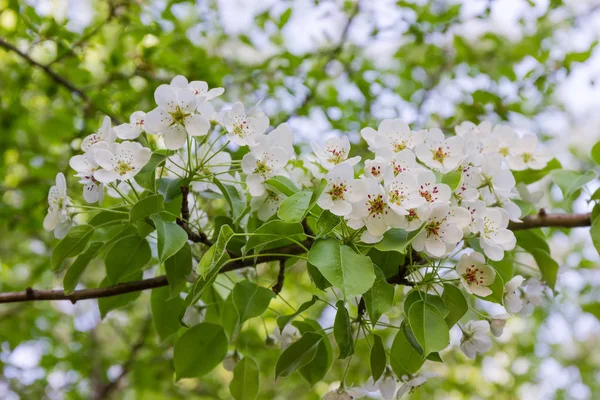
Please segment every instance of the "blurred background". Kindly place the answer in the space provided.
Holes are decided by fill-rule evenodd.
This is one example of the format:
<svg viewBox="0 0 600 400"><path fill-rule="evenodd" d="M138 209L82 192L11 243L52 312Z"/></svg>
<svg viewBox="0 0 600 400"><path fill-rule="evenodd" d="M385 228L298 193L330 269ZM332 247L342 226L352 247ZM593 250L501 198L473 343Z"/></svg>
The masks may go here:
<svg viewBox="0 0 600 400"><path fill-rule="evenodd" d="M589 149L600 137L600 0L341 1L337 0L137 0L0 0L0 291L61 288L62 274L50 271L49 256L56 240L42 229L47 193L58 171L65 172L71 185L76 182L67 160L78 150L80 139L98 129L104 115L110 115L114 123L127 121L132 111L153 109L153 89L179 74L226 88L220 106L239 99L249 107L259 102L274 126L287 120L297 135L296 144L305 149L310 140L343 133L364 152L366 145L358 144L360 128L378 125L383 118L401 118L416 128L440 127L449 133L461 121L509 122L518 132L536 132L566 169L589 170ZM174 383L171 362L172 342L161 343L149 322L149 292L101 320L96 301L0 304L0 399L103 399L227 398L231 373L220 366L208 376ZM598 257L585 227L570 231L555 230L550 242L553 256L561 265L556 294L529 315L511 319L504 334L488 353L473 363L454 348L443 353L444 363L425 367L441 374L410 396L417 399L600 399L600 280ZM264 348L265 332L260 322L247 333L244 347L255 350L263 368L261 398L319 399L339 377L345 365L334 363L329 380L310 387L298 375L274 383L272 369L280 350ZM545 192L538 205L549 210L590 211L586 200L599 185L593 181L572 206L547 180L533 188ZM282 293L295 306L310 298L311 285L301 267ZM98 287L103 271L102 265L87 269L80 287ZM356 356L349 376L357 382L367 375L367 364ZM320 308L314 317L330 320L330 310Z"/></svg>

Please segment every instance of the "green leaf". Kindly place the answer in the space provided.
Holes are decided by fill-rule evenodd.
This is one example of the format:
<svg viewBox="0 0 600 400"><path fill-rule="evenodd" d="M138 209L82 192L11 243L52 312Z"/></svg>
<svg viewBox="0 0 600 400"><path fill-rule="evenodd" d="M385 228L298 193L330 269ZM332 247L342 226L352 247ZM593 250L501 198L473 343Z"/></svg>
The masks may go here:
<svg viewBox="0 0 600 400"><path fill-rule="evenodd" d="M164 197L166 202L170 202L181 194L181 186L185 184L185 180L178 178L173 179L171 178L160 178L158 186L158 190Z"/></svg>
<svg viewBox="0 0 600 400"><path fill-rule="evenodd" d="M225 252L223 255L215 265L215 267L209 272L205 278L200 276L186 297L185 301L186 303L186 308L198 301L208 286L209 287L213 284L219 273L221 266L226 263L229 259L229 255Z"/></svg>
<svg viewBox="0 0 600 400"><path fill-rule="evenodd" d="M92 217L88 222L89 225L96 227L104 226L116 223L122 223L126 221L128 217L128 213L126 207L121 209L109 210L104 210L99 212Z"/></svg>
<svg viewBox="0 0 600 400"><path fill-rule="evenodd" d="M155 171L158 165L159 165L165 161L168 156L160 152L156 152L152 154L152 155L148 163L136 174L134 178L137 183L143 188L153 192L155 191L155 187L156 177Z"/></svg>
<svg viewBox="0 0 600 400"><path fill-rule="evenodd" d="M292 9L290 8L289 7L286 11L281 14L278 25L278 28L281 29L283 28L290 18L292 13Z"/></svg>
<svg viewBox="0 0 600 400"><path fill-rule="evenodd" d="M341 218L333 214L329 210L324 210L319 217L317 221L317 234L319 238L323 237L328 234L340 224Z"/></svg>
<svg viewBox="0 0 600 400"><path fill-rule="evenodd" d="M422 355L417 352L410 343L402 330L398 330L390 350L390 364L394 372L397 376L410 375L415 374L422 366L425 360Z"/></svg>
<svg viewBox="0 0 600 400"><path fill-rule="evenodd" d="M216 241L203 256L197 268L199 274L205 277L215 268L220 267L219 261L221 260L224 254L227 254L227 246L230 240L235 235L231 227L227 225L222 225L220 229L219 234Z"/></svg>
<svg viewBox="0 0 600 400"><path fill-rule="evenodd" d="M418 301L422 301L422 300L435 306L438 310L443 316L447 316L449 312L442 298L436 295L431 294L415 289L408 293L405 299L403 307L405 315L408 317L410 308L412 305Z"/></svg>
<svg viewBox="0 0 600 400"><path fill-rule="evenodd" d="M387 358L385 350L381 336L374 334L373 336L374 342L370 354L370 365L372 377L374 382L377 382L382 375L384 371L387 364Z"/></svg>
<svg viewBox="0 0 600 400"><path fill-rule="evenodd" d="M179 316L184 310L184 300L177 296L171 297L169 287L163 287L152 289L151 298L151 307L153 324L161 340L165 340L172 335L178 332L180 327Z"/></svg>
<svg viewBox="0 0 600 400"><path fill-rule="evenodd" d="M146 239L136 235L130 235L122 238L115 242L108 252L105 258L105 265L108 279L114 284L118 283L125 277L137 271L139 271L151 260L151 249Z"/></svg>
<svg viewBox="0 0 600 400"><path fill-rule="evenodd" d="M311 248L308 254L308 261L315 266L332 285L340 289L344 298L350 296L361 295L371 288L375 279L375 275L373 265L369 257L357 253L349 247L345 245L341 245L336 239L321 239L316 241Z"/></svg>
<svg viewBox="0 0 600 400"><path fill-rule="evenodd" d="M327 334L321 327L317 321L307 318L302 321L294 321L293 325L297 327L302 336L307 332L314 332L319 334L322 336L323 340L318 344L316 354L312 361L300 368L299 371L305 380L312 386L319 382L321 382L331 367L332 361L332 348Z"/></svg>
<svg viewBox="0 0 600 400"><path fill-rule="evenodd" d="M300 190L290 179L282 176L276 176L265 181L265 184L286 196L291 196Z"/></svg>
<svg viewBox="0 0 600 400"><path fill-rule="evenodd" d="M312 193L308 191L300 191L291 196L284 199L280 206L277 214L280 219L287 222L301 222L308 211L312 195Z"/></svg>
<svg viewBox="0 0 600 400"><path fill-rule="evenodd" d="M445 318L448 327L452 327L465 315L468 310L468 303L462 291L455 286L444 282L444 291L442 295L443 302L448 310L448 314Z"/></svg>
<svg viewBox="0 0 600 400"><path fill-rule="evenodd" d="M407 246L411 244L415 237L421 232L425 225L424 225L415 231L407 232L401 229L391 229L387 231L384 235L382 240L375 245L376 249L384 252L389 251L395 251L405 255Z"/></svg>
<svg viewBox="0 0 600 400"><path fill-rule="evenodd" d="M164 200L162 195L158 194L159 195L152 195L142 199L135 204L131 209L129 213L129 218L130 222L134 222L148 217L153 214L158 213L164 210Z"/></svg>
<svg viewBox="0 0 600 400"><path fill-rule="evenodd" d="M590 155L591 159L597 164L600 165L600 141L593 146Z"/></svg>
<svg viewBox="0 0 600 400"><path fill-rule="evenodd" d="M568 199L576 192L589 182L597 178L597 173L593 170L588 170L583 174L577 171L561 170L556 170L551 173L552 180L558 185L563 193L564 198Z"/></svg>
<svg viewBox="0 0 600 400"><path fill-rule="evenodd" d="M230 393L235 400L253 400L257 398L259 391L260 378L259 367L255 360L249 357L245 357L237 363L233 372L233 378L229 386Z"/></svg>
<svg viewBox="0 0 600 400"><path fill-rule="evenodd" d="M425 354L443 350L449 344L449 329L444 317L435 306L424 301L418 301L411 306L409 312L409 322L416 339L423 348Z"/></svg>
<svg viewBox="0 0 600 400"><path fill-rule="evenodd" d="M504 281L500 275L496 274L495 280L492 284L488 286L492 291L491 295L484 297L480 297L481 299L503 305L504 289Z"/></svg>
<svg viewBox="0 0 600 400"><path fill-rule="evenodd" d="M394 286L388 283L381 269L376 265L374 265L375 279L373 285L363 296L368 314L372 325L375 326L381 315L387 312L392 308L395 290Z"/></svg>
<svg viewBox="0 0 600 400"><path fill-rule="evenodd" d="M443 175L441 179L441 183L448 185L452 191L453 191L457 188L460 183L460 182L462 175L460 171L453 171Z"/></svg>
<svg viewBox="0 0 600 400"><path fill-rule="evenodd" d="M517 240L517 244L525 250L531 253L534 249L540 249L549 253L550 249L543 232L541 229L531 229L527 230L521 230L514 232L515 236Z"/></svg>
<svg viewBox="0 0 600 400"><path fill-rule="evenodd" d="M315 357L319 343L323 340L323 336L314 332L306 332L300 339L292 344L281 354L276 364L276 369L275 374L276 378L288 376L295 371L311 362Z"/></svg>
<svg viewBox="0 0 600 400"><path fill-rule="evenodd" d="M600 218L597 217L593 219L592 224L590 229L590 233L593 244L599 254L600 252Z"/></svg>
<svg viewBox="0 0 600 400"><path fill-rule="evenodd" d="M521 182L528 184L539 181L546 176L553 170L561 169L562 167L561 163L557 159L553 158L546 166L546 167L540 170L535 170L529 169L522 171L513 171L513 175L517 184Z"/></svg>
<svg viewBox="0 0 600 400"><path fill-rule="evenodd" d="M556 282L559 266L557 262L552 258L550 254L540 249L534 249L531 253L535 259L543 279L550 288L554 290Z"/></svg>
<svg viewBox="0 0 600 400"><path fill-rule="evenodd" d="M173 222L166 222L163 218L161 214L152 214L150 217L154 223L157 231L157 243L158 257L160 262L163 262L175 254L187 243L188 237L187 233L180 226Z"/></svg>
<svg viewBox="0 0 600 400"><path fill-rule="evenodd" d="M352 329L349 315L347 310L343 301L341 300L336 303L337 311L334 323L334 336L339 348L339 359L344 359L354 354L354 342L352 334Z"/></svg>
<svg viewBox="0 0 600 400"><path fill-rule="evenodd" d="M200 377L206 374L212 370L223 360L227 353L228 345L228 341L222 326L216 324L204 322L191 328L180 337L174 348L173 359L177 380L184 378Z"/></svg>
<svg viewBox="0 0 600 400"><path fill-rule="evenodd" d="M224 184L219 181L215 176L212 181L219 189L225 198L229 206L232 218L235 218L241 214L245 206L245 202L240 198L238 192L233 186Z"/></svg>
<svg viewBox="0 0 600 400"><path fill-rule="evenodd" d="M381 269L387 279L398 274L399 266L403 264L405 260L405 255L399 253L395 251L388 251L384 252L379 250L375 248L371 248L371 249L367 254L371 259L374 265L376 265Z"/></svg>
<svg viewBox="0 0 600 400"><path fill-rule="evenodd" d="M246 280L247 281L238 282L234 287L232 293L232 299L240 318L240 323L242 323L248 319L262 315L267 309L271 300L276 296L273 291L263 287L261 287L250 281Z"/></svg>
<svg viewBox="0 0 600 400"><path fill-rule="evenodd" d="M76 256L84 251L94 232L94 227L87 225L79 225L73 227L68 233L57 245L53 251L51 262L53 271L59 269L65 259Z"/></svg>
<svg viewBox="0 0 600 400"><path fill-rule="evenodd" d="M137 299L142 293L138 291L115 296L107 297L98 299L98 305L102 320L110 311L111 311L128 305ZM136 281L142 279L142 270L129 275L123 282ZM111 286L111 281L107 277L101 282L100 287L106 287Z"/></svg>
<svg viewBox="0 0 600 400"><path fill-rule="evenodd" d="M581 307L583 312L589 313L593 315L600 321L600 303L596 302L592 303L583 304Z"/></svg>
<svg viewBox="0 0 600 400"><path fill-rule="evenodd" d="M166 273L168 279L172 294L178 294L181 287L182 289L186 281L186 277L192 272L192 256L190 244L185 243L183 247L174 255L166 260L164 264Z"/></svg>
<svg viewBox="0 0 600 400"><path fill-rule="evenodd" d="M264 245L271 245L268 247L279 247L282 245L293 243L285 238L289 238L298 241L302 241L305 239L304 230L300 223L293 223L276 220L272 220L258 227L249 238L245 248L246 252L259 246Z"/></svg>
<svg viewBox="0 0 600 400"><path fill-rule="evenodd" d="M72 292L76 287L83 273L91 260L95 258L103 244L102 242L92 242L86 251L79 255L69 267L63 279L64 292L68 294Z"/></svg>
<svg viewBox="0 0 600 400"><path fill-rule="evenodd" d="M307 262L307 271L310 278L317 288L323 291L332 286L330 282L322 275L318 268L311 264L312 263Z"/></svg>
<svg viewBox="0 0 600 400"><path fill-rule="evenodd" d="M296 317L308 309L315 304L319 297L313 295L311 299L301 305L294 313L289 315L285 315L277 317L277 324L281 333L285 326Z"/></svg>

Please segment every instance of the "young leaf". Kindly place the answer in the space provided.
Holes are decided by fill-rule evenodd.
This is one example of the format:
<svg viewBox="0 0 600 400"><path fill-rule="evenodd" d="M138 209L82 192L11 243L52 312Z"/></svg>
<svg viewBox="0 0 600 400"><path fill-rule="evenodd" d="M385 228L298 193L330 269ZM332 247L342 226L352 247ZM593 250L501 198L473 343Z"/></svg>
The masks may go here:
<svg viewBox="0 0 600 400"><path fill-rule="evenodd" d="M373 334L374 342L370 354L370 365L372 377L374 382L377 382L382 375L385 369L387 362L387 358L385 350L381 336Z"/></svg>
<svg viewBox="0 0 600 400"><path fill-rule="evenodd" d="M558 185L563 193L564 198L567 199L571 197L575 192L594 179L597 178L597 173L593 170L589 170L582 174L582 173L576 171L562 170L556 170L551 173L552 180Z"/></svg>
<svg viewBox="0 0 600 400"><path fill-rule="evenodd" d="M317 221L317 231L318 237L323 237L328 234L336 227L340 224L341 218L333 214L329 210L324 210L319 217Z"/></svg>
<svg viewBox="0 0 600 400"><path fill-rule="evenodd" d="M448 314L445 318L448 327L452 327L465 315L468 310L468 304L461 290L455 286L447 283L445 283L442 298L446 307L448 310Z"/></svg>
<svg viewBox="0 0 600 400"><path fill-rule="evenodd" d="M158 213L164 210L164 199L162 195L158 194L156 195L152 195L142 199L135 204L131 209L129 213L129 218L130 222L134 222L148 217L153 214Z"/></svg>
<svg viewBox="0 0 600 400"><path fill-rule="evenodd" d="M354 342L352 334L352 328L348 312L343 301L338 301L336 305L337 311L334 323L334 336L339 348L339 359L344 359L354 354Z"/></svg>
<svg viewBox="0 0 600 400"><path fill-rule="evenodd" d="M88 222L89 225L96 227L105 226L117 223L121 223L125 222L128 218L127 208L123 208L115 209L104 210L99 212L92 217Z"/></svg>
<svg viewBox="0 0 600 400"><path fill-rule="evenodd" d="M522 171L514 171L513 175L517 184L521 182L528 184L538 181L547 176L550 172L554 170L561 169L562 167L561 163L554 157L546 166L546 167L540 170L535 170L529 169Z"/></svg>
<svg viewBox="0 0 600 400"><path fill-rule="evenodd" d="M232 396L235 400L253 400L257 398L259 391L260 378L259 367L255 360L249 357L245 357L237 363L233 372L233 378L229 386L230 392Z"/></svg>
<svg viewBox="0 0 600 400"><path fill-rule="evenodd" d="M283 200L279 207L278 213L277 213L280 219L287 222L301 222L308 211L312 195L312 193L308 191L301 191Z"/></svg>
<svg viewBox="0 0 600 400"><path fill-rule="evenodd" d="M169 202L171 201L181 194L181 187L186 182L180 178L171 179L173 178L161 178L158 183L158 191L165 197L165 202Z"/></svg>
<svg viewBox="0 0 600 400"><path fill-rule="evenodd" d="M600 141L593 146L590 155L591 159L597 164L600 165Z"/></svg>
<svg viewBox="0 0 600 400"><path fill-rule="evenodd" d="M443 175L441 179L441 183L448 185L453 192L458 186L460 182L462 175L460 171L453 171Z"/></svg>
<svg viewBox="0 0 600 400"><path fill-rule="evenodd" d="M155 171L158 165L165 161L168 156L162 153L156 152L152 154L152 155L148 163L136 174L134 178L137 183L142 187L153 192L155 191L155 186L156 178Z"/></svg>
<svg viewBox="0 0 600 400"><path fill-rule="evenodd" d="M363 296L368 314L372 324L374 326L382 315L390 310L393 304L395 290L394 286L388 283L381 269L376 265L374 265L375 279L373 285Z"/></svg>
<svg viewBox="0 0 600 400"><path fill-rule="evenodd" d="M317 347L317 351L313 359L308 364L298 369L303 378L312 386L323 380L330 368L332 363L332 347L327 334L322 328L317 321L307 318L302 321L294 321L293 325L297 327L301 334L303 335L307 332L314 332L320 334L323 338Z"/></svg>
<svg viewBox="0 0 600 400"><path fill-rule="evenodd" d="M198 266L198 273L204 277L216 267L218 263L222 258L224 254L227 254L227 246L230 240L235 235L231 227L227 225L222 225L218 234L217 240L203 256Z"/></svg>
<svg viewBox="0 0 600 400"><path fill-rule="evenodd" d="M187 243L188 237L187 233L180 226L173 222L166 222L163 218L161 214L152 214L150 217L154 223L157 231L157 241L158 257L160 262L163 262L175 254Z"/></svg>
<svg viewBox="0 0 600 400"><path fill-rule="evenodd" d="M51 262L53 270L59 269L65 259L76 256L85 250L89 241L94 233L94 227L87 225L79 225L73 227L68 233L57 245L53 251Z"/></svg>
<svg viewBox="0 0 600 400"><path fill-rule="evenodd" d="M425 360L422 355L415 350L406 337L403 330L399 330L396 335L390 351L390 364L394 372L398 376L411 375L417 372L423 364Z"/></svg>
<svg viewBox="0 0 600 400"><path fill-rule="evenodd" d="M85 269L91 260L95 258L103 244L102 242L93 242L84 253L80 254L69 267L63 279L63 284L65 293L71 293L76 287Z"/></svg>
<svg viewBox="0 0 600 400"><path fill-rule="evenodd" d="M311 248L308 254L308 261L315 266L330 283L341 290L343 297L361 295L371 288L375 279L375 275L372 262L369 257L357 253L349 247L345 245L341 245L336 239L321 239L316 241Z"/></svg>
<svg viewBox="0 0 600 400"><path fill-rule="evenodd" d="M223 360L227 353L228 345L228 341L222 326L216 324L204 322L191 328L180 337L174 348L173 359L177 380L184 378L200 377L206 374L212 370Z"/></svg>
<svg viewBox="0 0 600 400"><path fill-rule="evenodd" d="M395 251L405 255L407 247L411 244L414 239L421 231L425 225L424 225L415 231L407 232L401 229L391 229L387 231L384 235L382 240L375 245L376 249L384 252L389 251Z"/></svg>
<svg viewBox="0 0 600 400"><path fill-rule="evenodd" d="M553 259L549 253L544 251L540 249L534 249L531 253L535 259L543 279L550 288L554 290L556 282L559 266L557 262Z"/></svg>
<svg viewBox="0 0 600 400"><path fill-rule="evenodd" d="M284 315L277 317L277 324L281 333L286 325L296 317L314 305L319 298L313 294L312 299L302 304L293 314L288 315Z"/></svg>
<svg viewBox="0 0 600 400"><path fill-rule="evenodd" d="M288 197L292 195L300 190L290 179L282 176L276 176L265 181L265 184L279 192Z"/></svg>
<svg viewBox="0 0 600 400"><path fill-rule="evenodd" d="M171 297L169 287L163 287L152 289L151 298L151 307L153 324L161 340L164 340L178 331L181 326L179 322L179 316L184 310L184 301L178 296Z"/></svg>
<svg viewBox="0 0 600 400"><path fill-rule="evenodd" d="M234 287L232 293L232 299L240 318L240 323L242 323L248 319L262 315L267 309L271 300L276 296L273 291L263 287L261 287L250 281L246 280L247 281L238 282Z"/></svg>
<svg viewBox="0 0 600 400"><path fill-rule="evenodd" d="M275 378L288 376L298 369L311 362L315 357L319 343L323 340L323 336L314 332L306 332L300 339L292 344L281 354L276 364Z"/></svg>
<svg viewBox="0 0 600 400"><path fill-rule="evenodd" d="M165 266L166 273L172 293L175 292L185 284L186 276L190 274L192 270L192 256L190 244L185 243L183 247L174 255L166 260L164 264Z"/></svg>
<svg viewBox="0 0 600 400"><path fill-rule="evenodd" d="M434 305L421 301L416 301L410 308L408 316L411 327L416 339L423 348L424 354L428 354L435 351L441 351L449 344L449 328L443 316Z"/></svg>
<svg viewBox="0 0 600 400"><path fill-rule="evenodd" d="M105 264L107 275L111 283L115 284L132 273L140 270L151 260L151 252L150 247L146 239L136 235L124 237L115 242L108 252L105 258Z"/></svg>
<svg viewBox="0 0 600 400"><path fill-rule="evenodd" d="M268 247L278 247L282 245L294 243L285 239L286 238L290 238L298 241L302 241L305 239L304 230L300 223L294 223L277 220L272 220L258 227L249 238L245 248L246 252L259 246L271 245Z"/></svg>

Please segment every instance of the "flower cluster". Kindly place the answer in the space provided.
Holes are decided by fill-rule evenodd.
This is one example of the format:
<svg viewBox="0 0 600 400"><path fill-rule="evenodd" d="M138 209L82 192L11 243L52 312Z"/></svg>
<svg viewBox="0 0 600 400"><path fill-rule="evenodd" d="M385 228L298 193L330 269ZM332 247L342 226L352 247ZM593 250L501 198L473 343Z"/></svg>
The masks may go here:
<svg viewBox="0 0 600 400"><path fill-rule="evenodd" d="M361 238L364 243L377 243L389 229L399 228L409 232L418 231L413 242L413 248L435 258L445 258L463 239L477 236L481 247L488 258L497 261L503 258L504 251L513 249L516 243L514 235L507 227L510 220L519 221L520 209L513 201L518 195L511 169L518 170L526 168L539 169L546 165L549 158L537 150L537 139L533 136L518 137L510 127L501 125L493 127L485 122L477 126L471 123L464 123L456 127L456 135L447 138L440 129L412 131L406 123L396 119L382 121L378 129L364 128L360 133L376 156L364 162L364 173L356 180L353 167L359 161L359 157L350 157L350 144L346 136L329 138L323 146L313 142L314 162L326 172L327 186L318 201L319 206L345 219L349 227L363 230Z"/></svg>

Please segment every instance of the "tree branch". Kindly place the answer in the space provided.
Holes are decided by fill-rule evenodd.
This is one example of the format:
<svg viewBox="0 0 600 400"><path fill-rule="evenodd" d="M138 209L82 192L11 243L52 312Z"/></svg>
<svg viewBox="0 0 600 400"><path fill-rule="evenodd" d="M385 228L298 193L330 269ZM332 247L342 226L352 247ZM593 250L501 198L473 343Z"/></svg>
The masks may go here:
<svg viewBox="0 0 600 400"><path fill-rule="evenodd" d="M58 84L64 87L74 94L81 98L85 102L88 107L91 107L107 115L113 119L115 123L119 124L120 120L115 116L101 109L97 106L94 103L84 91L76 86L72 83L55 72L47 66L40 63L34 60L29 56L21 51L13 45L0 38L0 47L1 47L18 55L30 64L42 70Z"/></svg>
<svg viewBox="0 0 600 400"><path fill-rule="evenodd" d="M283 288L283 286L285 278L285 261L281 260L279 262L279 269L277 281L273 287L271 288L272 290L275 294L279 294Z"/></svg>
<svg viewBox="0 0 600 400"><path fill-rule="evenodd" d="M192 230L188 223L190 216L188 201L189 188L186 186L181 186L182 200L181 214L181 218L177 217L177 224L185 230L188 235L188 239L196 243L202 243L209 247L213 245L212 241L208 239L207 235L203 232L199 232L197 233Z"/></svg>
<svg viewBox="0 0 600 400"><path fill-rule="evenodd" d="M543 227L547 227L570 228L590 226L591 224L591 213L575 214L554 213L548 214L542 208L538 214L527 216L523 218L521 223L510 222L507 228L513 231Z"/></svg>

